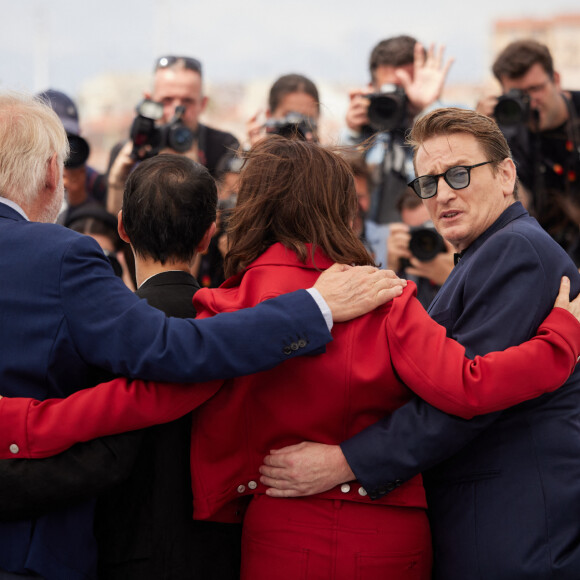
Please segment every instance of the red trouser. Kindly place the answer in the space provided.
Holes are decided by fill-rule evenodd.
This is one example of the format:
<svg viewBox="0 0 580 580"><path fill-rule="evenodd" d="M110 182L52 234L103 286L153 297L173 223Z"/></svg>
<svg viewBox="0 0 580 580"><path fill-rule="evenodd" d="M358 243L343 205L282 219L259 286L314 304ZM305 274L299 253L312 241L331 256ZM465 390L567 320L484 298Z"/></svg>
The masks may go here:
<svg viewBox="0 0 580 580"><path fill-rule="evenodd" d="M418 508L395 507L336 500L311 498L275 499L264 495L254 496L245 515L242 545L242 580L358 580L430 580L432 559L430 530L425 510Z"/></svg>

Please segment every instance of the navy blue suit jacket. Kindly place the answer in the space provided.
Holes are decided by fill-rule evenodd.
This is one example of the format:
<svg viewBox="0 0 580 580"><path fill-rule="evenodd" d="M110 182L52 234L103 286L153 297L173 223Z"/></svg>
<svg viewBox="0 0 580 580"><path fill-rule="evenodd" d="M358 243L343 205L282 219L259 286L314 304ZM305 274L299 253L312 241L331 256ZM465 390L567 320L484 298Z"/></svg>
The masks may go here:
<svg viewBox="0 0 580 580"><path fill-rule="evenodd" d="M342 449L355 475L372 496L378 497L420 472L424 473L434 545L434 577L441 580L479 580L580 579L580 373L578 369L560 390L504 411L467 421L444 414L416 398L374 426L343 443ZM553 306L562 274L571 277L573 296L580 290L580 275L567 255L541 228L518 202L509 207L466 251L428 310L434 319L447 328L448 334L466 347L469 356L503 349L529 339Z"/></svg>
<svg viewBox="0 0 580 580"><path fill-rule="evenodd" d="M0 388L3 395L41 398L65 396L116 374L153 380L200 381L243 375L269 368L293 355L319 351L331 338L319 309L305 290L290 294L238 313L229 313L202 321L168 318L129 291L114 274L106 258L94 240L56 225L29 222L6 204L0 203L0 340L3 349L0 359ZM92 532L93 502L81 502L35 519L0 523L0 569L12 572L34 571L49 580L77 580L95 577L96 551ZM307 346L296 351L287 347L304 338Z"/></svg>

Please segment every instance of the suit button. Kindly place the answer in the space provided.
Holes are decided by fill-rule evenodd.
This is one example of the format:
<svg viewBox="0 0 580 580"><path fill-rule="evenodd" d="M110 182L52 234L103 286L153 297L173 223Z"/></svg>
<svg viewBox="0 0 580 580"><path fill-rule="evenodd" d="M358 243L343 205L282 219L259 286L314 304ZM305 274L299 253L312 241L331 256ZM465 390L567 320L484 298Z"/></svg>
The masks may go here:
<svg viewBox="0 0 580 580"><path fill-rule="evenodd" d="M379 495L383 495L387 493L387 488L383 486L382 486L378 488L377 492Z"/></svg>
<svg viewBox="0 0 580 580"><path fill-rule="evenodd" d="M340 489L342 493L348 493L350 490L351 489L349 484L347 483L345 483L341 485Z"/></svg>
<svg viewBox="0 0 580 580"><path fill-rule="evenodd" d="M367 492L361 485L358 490L359 495L363 497L366 496L367 496Z"/></svg>
<svg viewBox="0 0 580 580"><path fill-rule="evenodd" d="M9 446L9 449L12 454L18 454L20 450L18 445L14 443Z"/></svg>
<svg viewBox="0 0 580 580"><path fill-rule="evenodd" d="M255 481L250 481L248 484L248 488L251 490L255 490L257 487L257 482Z"/></svg>
<svg viewBox="0 0 580 580"><path fill-rule="evenodd" d="M401 486L403 482L402 481L397 479L396 481L395 479L394 485L395 483L395 487L397 487Z"/></svg>
<svg viewBox="0 0 580 580"><path fill-rule="evenodd" d="M389 482L386 484L386 488L388 491L392 491L395 487L395 483L393 482Z"/></svg>
<svg viewBox="0 0 580 580"><path fill-rule="evenodd" d="M306 347L307 343L306 340L302 339L301 338L298 342L298 346L301 348L302 348Z"/></svg>
<svg viewBox="0 0 580 580"><path fill-rule="evenodd" d="M246 488L245 485L239 485L237 488L237 492L241 494L245 492Z"/></svg>
<svg viewBox="0 0 580 580"><path fill-rule="evenodd" d="M291 351L296 351L300 348L299 347L298 343L294 342L293 341L290 345L290 348L293 350Z"/></svg>
<svg viewBox="0 0 580 580"><path fill-rule="evenodd" d="M292 351L291 347L287 346L285 348L284 346L283 352L285 355L289 355L292 354L293 351Z"/></svg>

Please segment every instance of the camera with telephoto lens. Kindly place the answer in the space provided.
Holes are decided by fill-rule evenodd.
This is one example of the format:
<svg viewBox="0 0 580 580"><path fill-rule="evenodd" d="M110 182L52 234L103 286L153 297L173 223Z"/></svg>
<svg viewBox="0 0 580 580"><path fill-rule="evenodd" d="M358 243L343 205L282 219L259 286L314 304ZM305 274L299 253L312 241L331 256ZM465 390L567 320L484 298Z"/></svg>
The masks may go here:
<svg viewBox="0 0 580 580"><path fill-rule="evenodd" d="M195 135L184 123L182 119L186 107L180 106L176 107L174 117L167 123L159 126L155 123L163 117L163 105L145 98L137 107L137 116L134 120L130 132L130 137L133 142L132 158L142 160L156 155L165 148L170 148L179 153L184 153L190 149L194 141Z"/></svg>
<svg viewBox="0 0 580 580"><path fill-rule="evenodd" d="M409 249L413 256L423 262L428 262L435 258L438 254L447 252L447 248L443 239L434 227L432 222L429 221L419 226L410 227L410 231L411 237L409 243ZM400 259L400 264L401 270L411 265L407 259Z"/></svg>
<svg viewBox="0 0 580 580"><path fill-rule="evenodd" d="M289 138L297 137L303 140L316 140L316 135L317 125L314 119L299 113L291 112L284 117L279 119L267 119L265 125L266 134L275 134Z"/></svg>
<svg viewBox="0 0 580 580"><path fill-rule="evenodd" d="M408 100L404 90L401 86L390 84L381 85L381 90L377 93L366 95L370 102L368 109L369 124L374 131L388 131L407 128L407 110Z"/></svg>
<svg viewBox="0 0 580 580"><path fill-rule="evenodd" d="M530 118L531 111L530 106L530 99L527 93L518 89L512 89L499 97L493 115L498 125L511 126L526 123Z"/></svg>

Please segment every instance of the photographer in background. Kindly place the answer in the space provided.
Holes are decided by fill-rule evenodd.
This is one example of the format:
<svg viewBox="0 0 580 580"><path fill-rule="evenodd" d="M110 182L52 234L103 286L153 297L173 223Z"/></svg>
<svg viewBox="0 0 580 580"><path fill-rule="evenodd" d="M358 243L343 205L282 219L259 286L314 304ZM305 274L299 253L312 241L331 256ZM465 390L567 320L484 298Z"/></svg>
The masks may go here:
<svg viewBox="0 0 580 580"><path fill-rule="evenodd" d="M427 210L420 199L409 189L398 199L397 206L401 219L400 223L391 223L387 243L387 253L388 257L387 268L396 272L401 277L414 281L417 285L417 297L423 306L427 308L449 275L454 266L453 247L436 232Z"/></svg>
<svg viewBox="0 0 580 580"><path fill-rule="evenodd" d="M478 104L478 111L494 117L506 137L516 163L519 179L525 189L527 208L547 232L568 252L578 245L578 225L569 209L580 203L580 187L577 180L580 170L580 127L578 116L580 109L580 91L562 91L559 74L554 69L552 56L546 46L534 40L521 40L510 43L497 57L493 65L493 72L501 86L504 95L487 97ZM576 265L580 265L579 256L573 257Z"/></svg>
<svg viewBox="0 0 580 580"><path fill-rule="evenodd" d="M320 113L319 93L315 84L305 76L298 74L287 74L277 79L271 87L268 100L268 108L265 113L265 121L260 119L260 111L249 120L247 126L248 131L247 140L250 148L267 134L277 134L289 137L295 136L310 141L318 141L317 129Z"/></svg>
<svg viewBox="0 0 580 580"><path fill-rule="evenodd" d="M351 91L349 107L346 116L346 130L343 137L344 144L357 146L371 138L371 146L366 148L365 157L371 176L371 204L367 219L366 230L368 240L373 249L377 264L387 267L386 242L388 235L388 224L400 220L396 207L397 200L407 188L407 183L415 177L409 148L405 144L405 133L412 125L415 118L433 106L439 100L452 59L444 61L444 48L432 45L427 51L412 37L404 35L382 40L374 48L370 57L371 82L369 86Z"/></svg>
<svg viewBox="0 0 580 580"><path fill-rule="evenodd" d="M202 64L197 59L181 56L163 56L157 60L154 73L153 91L144 93L144 100L138 107L138 115L133 127L140 121L140 128L149 121L150 129L148 137L146 130L131 131L138 138L116 146L111 153L107 207L108 211L116 215L121 207L124 184L129 174L139 159L161 151L182 154L206 166L214 177L217 164L224 154L239 147L239 142L233 135L204 125L199 122L200 116L207 106L208 97L203 94L202 81ZM172 141L165 138L173 127L178 149L170 147ZM184 144L191 144L186 149L182 148ZM161 137L161 148L158 142Z"/></svg>

